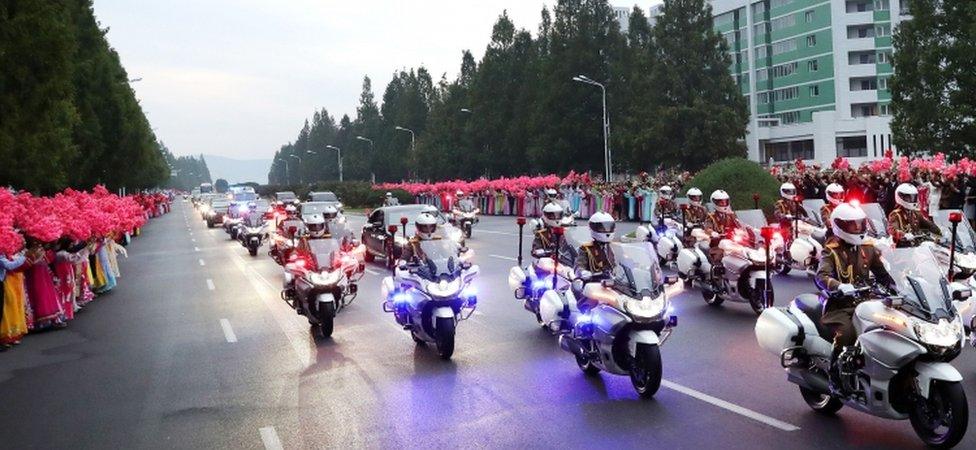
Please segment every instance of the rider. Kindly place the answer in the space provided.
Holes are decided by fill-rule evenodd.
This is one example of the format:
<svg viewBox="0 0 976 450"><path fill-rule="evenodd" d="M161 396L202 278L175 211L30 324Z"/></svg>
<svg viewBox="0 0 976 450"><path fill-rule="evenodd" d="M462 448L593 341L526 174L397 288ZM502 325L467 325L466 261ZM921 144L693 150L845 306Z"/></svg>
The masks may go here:
<svg viewBox="0 0 976 450"><path fill-rule="evenodd" d="M462 212L470 212L476 209L475 205L471 198L459 189L456 193L457 203L454 208Z"/></svg>
<svg viewBox="0 0 976 450"><path fill-rule="evenodd" d="M896 245L902 240L910 242L920 233L927 232L937 236L942 236L939 227L919 210L918 191L916 187L907 183L902 183L896 188L895 195L896 208L892 210L888 217L888 234L896 239Z"/></svg>
<svg viewBox="0 0 976 450"><path fill-rule="evenodd" d="M598 212L591 216L588 222L591 233L592 241L582 244L578 249L575 264L575 271L578 278L587 283L609 278L616 263L610 244L615 232L615 222L612 216L604 212ZM581 295L581 285L574 283L574 288L577 292L578 304L581 311L586 311L607 300L595 299L589 299Z"/></svg>
<svg viewBox="0 0 976 450"><path fill-rule="evenodd" d="M800 219L807 219L808 217L805 210L797 199L797 191L794 184L789 182L781 184L780 193L781 197L775 204L775 209L774 216L777 221L781 223L789 222L795 215Z"/></svg>
<svg viewBox="0 0 976 450"><path fill-rule="evenodd" d="M825 204L821 207L820 211L822 222L824 226L830 228L830 217L834 209L844 201L846 194L845 190L839 183L830 183L825 190Z"/></svg>
<svg viewBox="0 0 976 450"><path fill-rule="evenodd" d="M702 201L703 199L703 194L701 190L695 187L688 189L687 196L689 204L685 213L685 220L689 228L696 226L703 226L708 218L709 214Z"/></svg>
<svg viewBox="0 0 976 450"><path fill-rule="evenodd" d="M277 233L287 239L291 239L295 237L290 231L292 227L296 228L296 233L300 233L304 228L304 223L298 215L297 208L293 205L290 204L285 207L286 218L278 224Z"/></svg>
<svg viewBox="0 0 976 450"><path fill-rule="evenodd" d="M247 226L253 228L262 225L264 221L264 217L262 213L257 211L257 203L253 202L248 202L247 206L248 210L243 219L243 223Z"/></svg>
<svg viewBox="0 0 976 450"><path fill-rule="evenodd" d="M677 217L678 209L677 205L674 199L674 190L669 186L665 185L660 188L659 193L659 199L655 211L655 215L660 219Z"/></svg>
<svg viewBox="0 0 976 450"><path fill-rule="evenodd" d="M391 192L386 192L384 201L383 206L397 206L400 204L398 198L394 197Z"/></svg>
<svg viewBox="0 0 976 450"><path fill-rule="evenodd" d="M442 238L436 236L437 226L437 220L435 216L427 211L419 214L415 221L416 230L415 235L411 237L403 249L401 254L400 259L408 264L416 264L426 260L426 256L421 246L422 241L438 240Z"/></svg>
<svg viewBox="0 0 976 450"><path fill-rule="evenodd" d="M709 252L709 257L715 267L718 267L724 255L724 251L718 245L728 234L733 232L735 229L743 227L731 207L730 196L723 190L716 190L711 194L710 199L715 208L715 212L708 215L708 219L705 223L705 232L713 236Z"/></svg>
<svg viewBox="0 0 976 450"><path fill-rule="evenodd" d="M532 245L532 254L536 257L541 257L556 251L556 241L553 233L553 229L560 226L560 221L563 214L563 209L558 203L548 203L543 208L542 226L539 226L534 233L535 234Z"/></svg>
<svg viewBox="0 0 976 450"><path fill-rule="evenodd" d="M832 211L829 222L834 235L826 241L824 252L817 271L816 283L822 290L843 294L839 297L828 297L820 322L834 333L832 361L832 369L844 347L853 345L856 341L856 333L852 320L857 302L852 296L857 286L864 286L870 282L870 275L873 274L878 284L886 286L894 286L894 280L885 268L879 250L864 239L867 228L867 216L861 208L843 202ZM836 370L831 370L832 377L836 377Z"/></svg>

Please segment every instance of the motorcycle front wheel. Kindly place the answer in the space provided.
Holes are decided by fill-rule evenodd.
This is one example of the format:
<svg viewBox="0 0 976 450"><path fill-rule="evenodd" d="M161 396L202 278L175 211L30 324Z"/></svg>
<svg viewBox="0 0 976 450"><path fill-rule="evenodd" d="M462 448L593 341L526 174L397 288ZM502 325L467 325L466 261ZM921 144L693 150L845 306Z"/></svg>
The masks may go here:
<svg viewBox="0 0 976 450"><path fill-rule="evenodd" d="M936 448L951 448L960 442L964 436L968 426L968 405L964 389L959 382L934 381L931 386L928 399L919 399L916 403L915 408L909 412L909 418L912 426L919 438L928 446Z"/></svg>
<svg viewBox="0 0 976 450"><path fill-rule="evenodd" d="M318 317L319 321L318 330L320 337L327 338L331 336L334 330L335 307L335 303L329 302L324 303L320 303L318 309Z"/></svg>
<svg viewBox="0 0 976 450"><path fill-rule="evenodd" d="M766 308L774 306L774 294L772 290L768 290L764 289L755 289L751 296L750 303L755 313L759 316Z"/></svg>
<svg viewBox="0 0 976 450"><path fill-rule="evenodd" d="M453 318L436 318L436 346L438 354L443 360L449 360L454 352L455 342L455 322Z"/></svg>
<svg viewBox="0 0 976 450"><path fill-rule="evenodd" d="M249 246L248 249L250 256L257 256L258 248L257 246Z"/></svg>
<svg viewBox="0 0 976 450"><path fill-rule="evenodd" d="M838 399L828 394L824 394L799 386L801 395L805 401L815 412L826 415L832 415L834 414L843 407L843 403Z"/></svg>
<svg viewBox="0 0 976 450"><path fill-rule="evenodd" d="M586 375L590 376L595 375L600 372L600 368L595 365L585 356L575 355L576 362L581 371Z"/></svg>
<svg viewBox="0 0 976 450"><path fill-rule="evenodd" d="M632 384L641 398L651 398L658 390L660 386L662 378L662 364L659 346L655 345L641 344L637 344L636 355L629 372Z"/></svg>

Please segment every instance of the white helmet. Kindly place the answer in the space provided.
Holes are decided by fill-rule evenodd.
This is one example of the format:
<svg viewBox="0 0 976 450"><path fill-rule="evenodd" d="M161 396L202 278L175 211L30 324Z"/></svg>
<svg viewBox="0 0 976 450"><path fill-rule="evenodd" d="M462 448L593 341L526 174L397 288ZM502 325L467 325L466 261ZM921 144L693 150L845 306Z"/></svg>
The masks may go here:
<svg viewBox="0 0 976 450"><path fill-rule="evenodd" d="M392 193L390 192L386 192L385 197L389 198L392 197Z"/></svg>
<svg viewBox="0 0 976 450"><path fill-rule="evenodd" d="M464 197L464 192L461 190L457 190L456 193L456 197L459 198L459 199Z"/></svg>
<svg viewBox="0 0 976 450"><path fill-rule="evenodd" d="M659 191L660 195L662 198L670 200L674 198L674 194L673 189L669 186L666 185L661 187Z"/></svg>
<svg viewBox="0 0 976 450"><path fill-rule="evenodd" d="M916 187L907 183L901 183L896 189L895 194L895 200L898 205L906 209L916 211L919 209L918 198L918 191Z"/></svg>
<svg viewBox="0 0 976 450"><path fill-rule="evenodd" d="M863 210L848 203L840 203L833 211L830 216L830 220L833 234L849 244L857 246L863 244L867 227L867 216Z"/></svg>
<svg viewBox="0 0 976 450"><path fill-rule="evenodd" d="M787 182L782 184L780 188L780 192L781 196L785 199L791 200L795 200L797 191L795 185L789 182Z"/></svg>
<svg viewBox="0 0 976 450"><path fill-rule="evenodd" d="M322 215L316 214L305 220L305 224L307 229L310 236L314 238L319 238L323 237L326 233L326 222Z"/></svg>
<svg viewBox="0 0 976 450"><path fill-rule="evenodd" d="M564 211L562 207L558 203L550 202L543 207L543 222L550 227L558 227Z"/></svg>
<svg viewBox="0 0 976 450"><path fill-rule="evenodd" d="M332 205L327 205L323 210L322 216L326 222L331 222L336 219L338 215L338 211L336 207Z"/></svg>
<svg viewBox="0 0 976 450"><path fill-rule="evenodd" d="M297 212L297 208L293 205L289 204L289 205L285 207L285 211L288 216L294 216Z"/></svg>
<svg viewBox="0 0 976 450"><path fill-rule="evenodd" d="M836 183L831 183L826 187L825 194L825 199L832 205L836 206L843 203L845 196L845 192L844 188L840 185Z"/></svg>
<svg viewBox="0 0 976 450"><path fill-rule="evenodd" d="M424 212L419 215L415 221L416 233L417 237L423 240L429 240L433 238L437 228L437 221L436 217L428 212Z"/></svg>
<svg viewBox="0 0 976 450"><path fill-rule="evenodd" d="M732 212L730 198L728 194L723 190L716 190L711 194L710 199L714 206L716 211L727 213Z"/></svg>
<svg viewBox="0 0 976 450"><path fill-rule="evenodd" d="M612 216L605 212L597 212L590 217L588 222L591 232L592 239L597 242L601 242L606 243L611 241L613 237L615 229L615 222Z"/></svg>
<svg viewBox="0 0 976 450"><path fill-rule="evenodd" d="M555 189L551 188L549 188L545 190L545 194L550 200L554 199L558 197L558 193Z"/></svg>
<svg viewBox="0 0 976 450"><path fill-rule="evenodd" d="M687 192L687 197L690 203L697 206L701 206L703 197L703 194L701 190L695 187L691 187Z"/></svg>

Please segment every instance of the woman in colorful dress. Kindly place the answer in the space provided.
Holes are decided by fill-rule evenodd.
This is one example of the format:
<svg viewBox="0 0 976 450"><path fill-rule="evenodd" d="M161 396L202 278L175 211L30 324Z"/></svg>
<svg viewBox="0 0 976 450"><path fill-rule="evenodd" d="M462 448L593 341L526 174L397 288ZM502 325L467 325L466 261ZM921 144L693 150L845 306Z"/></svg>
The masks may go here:
<svg viewBox="0 0 976 450"><path fill-rule="evenodd" d="M59 303L54 281L54 276L50 266L55 261L55 254L53 250L43 248L40 244L34 244L26 255L29 266L26 272L26 291L34 314L35 329L41 329L53 326L58 327L65 326L63 312Z"/></svg>
<svg viewBox="0 0 976 450"><path fill-rule="evenodd" d="M0 255L0 350L4 350L10 346L19 342L23 335L27 334L26 313L24 306L24 297L23 275L21 269L26 260L22 253L10 258Z"/></svg>

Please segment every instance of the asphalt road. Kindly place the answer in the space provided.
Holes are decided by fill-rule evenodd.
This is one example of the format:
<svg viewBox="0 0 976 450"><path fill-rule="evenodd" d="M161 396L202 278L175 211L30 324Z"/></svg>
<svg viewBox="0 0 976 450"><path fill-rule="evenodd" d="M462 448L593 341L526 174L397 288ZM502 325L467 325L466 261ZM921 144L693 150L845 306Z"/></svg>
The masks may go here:
<svg viewBox="0 0 976 450"><path fill-rule="evenodd" d="M778 365L777 358L761 351L754 337L755 316L746 303L707 307L698 291L676 289L675 304L680 324L662 350L665 383L653 400L639 400L626 377L603 374L587 378L507 289L507 275L517 248L513 218L483 218L469 243L481 268L478 313L459 325L454 359L442 362L430 348L417 347L380 307L379 284L386 271L378 264L369 265L357 300L338 317L333 339L315 342L305 321L280 300L281 269L264 254L253 258L220 229L208 230L189 205L177 204L171 214L153 221L130 247L117 290L91 303L66 329L27 337L22 345L0 356L0 448L477 448L682 448L877 449L922 448L908 423L877 419L846 408L833 418L813 414ZM970 432L959 448L976 448L976 350L967 347L954 364L964 375L971 408ZM778 303L813 287L805 275L775 278Z"/></svg>

